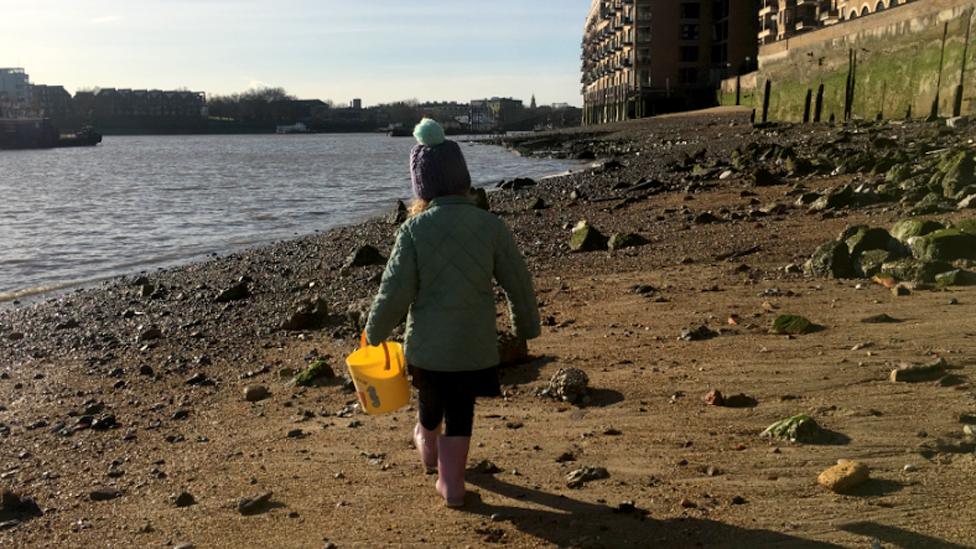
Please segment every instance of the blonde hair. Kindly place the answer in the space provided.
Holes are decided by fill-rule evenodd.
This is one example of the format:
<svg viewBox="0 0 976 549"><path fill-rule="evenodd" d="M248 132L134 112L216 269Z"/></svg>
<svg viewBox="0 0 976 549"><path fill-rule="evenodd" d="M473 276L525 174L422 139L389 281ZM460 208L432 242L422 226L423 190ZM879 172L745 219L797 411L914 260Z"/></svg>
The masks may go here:
<svg viewBox="0 0 976 549"><path fill-rule="evenodd" d="M411 204L408 211L408 216L411 218L421 214L430 206L430 202L419 198L415 198Z"/></svg>

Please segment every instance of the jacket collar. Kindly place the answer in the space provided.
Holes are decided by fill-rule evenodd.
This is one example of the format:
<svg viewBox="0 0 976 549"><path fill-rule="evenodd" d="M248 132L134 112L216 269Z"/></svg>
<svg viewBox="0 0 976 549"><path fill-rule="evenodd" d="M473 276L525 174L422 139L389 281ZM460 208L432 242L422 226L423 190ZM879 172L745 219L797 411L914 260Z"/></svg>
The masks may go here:
<svg viewBox="0 0 976 549"><path fill-rule="evenodd" d="M430 203L431 207L436 207L450 205L473 205L474 203L469 197L465 196L454 195L452 196L444 196L433 199Z"/></svg>

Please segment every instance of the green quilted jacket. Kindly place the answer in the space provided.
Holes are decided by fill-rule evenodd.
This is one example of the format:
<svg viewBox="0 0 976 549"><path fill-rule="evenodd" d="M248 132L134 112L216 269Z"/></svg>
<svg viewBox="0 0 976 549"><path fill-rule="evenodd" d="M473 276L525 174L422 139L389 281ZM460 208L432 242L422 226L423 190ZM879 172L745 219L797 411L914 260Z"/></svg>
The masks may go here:
<svg viewBox="0 0 976 549"><path fill-rule="evenodd" d="M494 366L499 363L496 328L496 310L492 279L497 280L508 298L512 326L517 336L526 339L536 338L540 333L539 313L530 274L507 226L496 216L477 207L468 198L452 196L434 199L427 210L402 225L384 272L379 291L372 305L366 327L367 340L374 345L388 338L393 329L407 316L404 349L408 363L419 368L438 371L472 371Z"/></svg>

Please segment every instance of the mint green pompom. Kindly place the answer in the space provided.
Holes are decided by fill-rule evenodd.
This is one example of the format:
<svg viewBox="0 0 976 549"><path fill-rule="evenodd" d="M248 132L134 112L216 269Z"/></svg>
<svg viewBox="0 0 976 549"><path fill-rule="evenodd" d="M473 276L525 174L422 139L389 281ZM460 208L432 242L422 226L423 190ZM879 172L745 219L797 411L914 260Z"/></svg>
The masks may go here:
<svg viewBox="0 0 976 549"><path fill-rule="evenodd" d="M432 119L428 118L424 118L415 128L413 134L416 139L420 144L428 146L434 146L444 143L445 139L445 133L442 126Z"/></svg>

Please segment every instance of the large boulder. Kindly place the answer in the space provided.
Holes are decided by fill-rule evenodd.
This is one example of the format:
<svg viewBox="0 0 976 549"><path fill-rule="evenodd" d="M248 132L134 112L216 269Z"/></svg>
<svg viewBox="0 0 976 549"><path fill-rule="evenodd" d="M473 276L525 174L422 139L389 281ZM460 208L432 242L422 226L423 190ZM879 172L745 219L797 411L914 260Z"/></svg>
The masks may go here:
<svg viewBox="0 0 976 549"><path fill-rule="evenodd" d="M847 243L842 241L831 241L819 247L805 265L805 271L808 276L817 277L850 278L854 275L854 271Z"/></svg>
<svg viewBox="0 0 976 549"><path fill-rule="evenodd" d="M957 203L944 197L940 193L930 192L918 201L910 210L910 215L915 216L929 215L949 212L957 209L958 205Z"/></svg>
<svg viewBox="0 0 976 549"><path fill-rule="evenodd" d="M941 287L962 286L971 286L976 285L976 273L969 271L960 269L956 269L951 271L946 272L936 275L935 280L936 284Z"/></svg>
<svg viewBox="0 0 976 549"><path fill-rule="evenodd" d="M936 275L952 270L953 268L951 264L945 262L935 261L926 261L910 258L906 258L884 263L881 267L879 275L893 278L898 281L909 281L927 283L931 283L935 281Z"/></svg>
<svg viewBox="0 0 976 549"><path fill-rule="evenodd" d="M912 246L913 255L919 259L929 261L942 261L949 262L964 259L976 260L976 235L957 229L944 229L914 240Z"/></svg>
<svg viewBox="0 0 976 549"><path fill-rule="evenodd" d="M570 241L570 250L577 252L583 252L605 250L608 248L608 238L590 225L587 221L583 220L578 223L573 229Z"/></svg>
<svg viewBox="0 0 976 549"><path fill-rule="evenodd" d="M321 298L301 299L294 306L294 311L287 318L283 320L280 326L282 330L289 331L317 330L326 326L329 322L328 307L327 303Z"/></svg>
<svg viewBox="0 0 976 549"><path fill-rule="evenodd" d="M896 259L895 254L886 250L869 250L860 254L854 261L854 268L857 275L864 278L870 278L880 273L883 265L887 262Z"/></svg>
<svg viewBox="0 0 976 549"><path fill-rule="evenodd" d="M863 252L870 250L891 250L895 248L896 244L893 240L892 236L884 229L878 228L858 227L855 231L844 239L849 249L850 256L855 259L860 256Z"/></svg>
<svg viewBox="0 0 976 549"><path fill-rule="evenodd" d="M956 198L968 186L976 184L976 173L973 172L976 165L974 162L973 152L969 150L965 150L951 155L944 161L941 167L943 175L941 182L945 197Z"/></svg>
<svg viewBox="0 0 976 549"><path fill-rule="evenodd" d="M898 240L904 243L908 242L909 238L924 236L931 233L946 228L942 224L935 221L914 219L906 219L896 223L891 230L891 235Z"/></svg>

